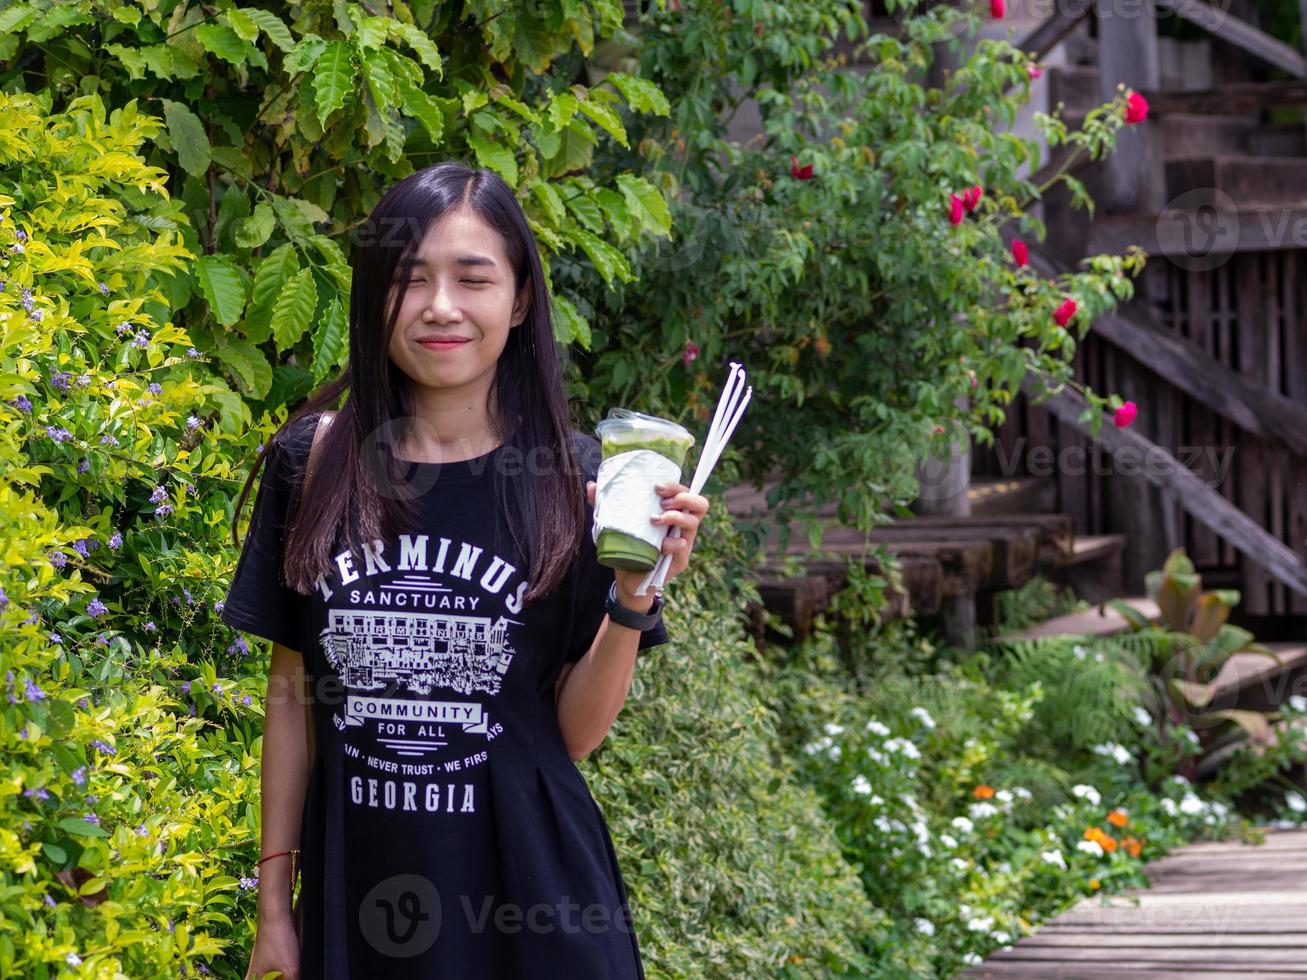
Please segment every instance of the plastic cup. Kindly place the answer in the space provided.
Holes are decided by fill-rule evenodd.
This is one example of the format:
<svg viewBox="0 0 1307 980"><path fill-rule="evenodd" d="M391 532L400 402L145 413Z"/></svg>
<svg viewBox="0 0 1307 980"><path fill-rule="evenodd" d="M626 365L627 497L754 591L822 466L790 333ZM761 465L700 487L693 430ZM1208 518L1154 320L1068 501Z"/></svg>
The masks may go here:
<svg viewBox="0 0 1307 980"><path fill-rule="evenodd" d="M680 482L680 473L689 450L694 444L695 438L687 429L672 421L623 409L611 409L606 419L597 424L596 431L601 441L603 461L623 453L639 450L651 451L671 461L677 468L676 482ZM600 531L596 544L597 561L610 568L634 571L649 571L657 562L661 553L660 548L630 534L611 528L605 528ZM660 506L659 495L651 483L646 500L630 501L633 506L647 507L649 514L658 513Z"/></svg>

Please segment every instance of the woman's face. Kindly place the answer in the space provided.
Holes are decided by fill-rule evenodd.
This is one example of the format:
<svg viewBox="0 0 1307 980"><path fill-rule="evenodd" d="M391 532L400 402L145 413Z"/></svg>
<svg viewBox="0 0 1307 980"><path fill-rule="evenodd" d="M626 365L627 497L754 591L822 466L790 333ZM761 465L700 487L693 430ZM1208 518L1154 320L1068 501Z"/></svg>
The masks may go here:
<svg viewBox="0 0 1307 980"><path fill-rule="evenodd" d="M462 209L445 214L433 224L417 247L405 294L389 344L389 357L416 384L436 389L468 389L470 394L489 385L510 332L524 320L529 301L529 282L515 296L514 281L499 235L470 210ZM387 302L393 304L404 284L393 283Z"/></svg>

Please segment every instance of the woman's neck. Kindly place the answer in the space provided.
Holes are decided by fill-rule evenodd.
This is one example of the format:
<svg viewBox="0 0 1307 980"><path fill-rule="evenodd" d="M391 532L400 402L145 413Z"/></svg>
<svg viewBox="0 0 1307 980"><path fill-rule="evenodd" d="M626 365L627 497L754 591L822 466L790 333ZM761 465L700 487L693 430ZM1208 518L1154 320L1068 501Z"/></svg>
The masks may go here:
<svg viewBox="0 0 1307 980"><path fill-rule="evenodd" d="M485 393L474 394L433 392L429 390L414 392L414 406L415 422L396 448L396 455L403 459L424 462L453 462L487 454L501 444L501 438L485 402Z"/></svg>

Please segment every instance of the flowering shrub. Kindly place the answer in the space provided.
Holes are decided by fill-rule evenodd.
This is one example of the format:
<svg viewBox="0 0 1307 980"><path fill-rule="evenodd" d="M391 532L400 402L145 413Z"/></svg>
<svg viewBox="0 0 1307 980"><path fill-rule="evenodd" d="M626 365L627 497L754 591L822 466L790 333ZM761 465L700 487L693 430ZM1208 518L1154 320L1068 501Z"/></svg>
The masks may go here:
<svg viewBox="0 0 1307 980"><path fill-rule="evenodd" d="M892 624L858 654L874 663L887 651L889 668L851 682L829 634L819 633L797 648L779 671L777 693L791 721L787 729L801 775L821 793L850 860L862 869L863 886L871 900L893 917L893 931L867 938L882 976L945 977L1008 945L1079 898L1144 883L1143 864L1187 840L1224 834L1233 823L1230 805L1176 776L1151 789L1141 775L1135 750L1115 741L1075 748L1064 731L1050 730L1041 703L1058 695L1057 660L1044 678L1032 680L1021 670L1007 677L996 666L989 680L974 665L952 665L936 658L933 672L913 672L913 660L891 650L927 646L908 625ZM1140 736L1126 731L1120 737L1135 746ZM1086 663L1098 664L1093 651L1084 647ZM923 649L915 667L932 661Z"/></svg>

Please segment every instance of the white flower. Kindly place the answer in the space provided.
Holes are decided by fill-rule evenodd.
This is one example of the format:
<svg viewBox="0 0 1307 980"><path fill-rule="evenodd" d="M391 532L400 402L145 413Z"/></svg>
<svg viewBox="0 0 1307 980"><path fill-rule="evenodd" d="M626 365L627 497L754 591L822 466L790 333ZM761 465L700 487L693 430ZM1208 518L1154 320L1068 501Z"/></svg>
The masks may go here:
<svg viewBox="0 0 1307 980"><path fill-rule="evenodd" d="M906 794L900 794L899 799L911 810L915 813L920 812L920 807L915 800L913 796Z"/></svg>
<svg viewBox="0 0 1307 980"><path fill-rule="evenodd" d="M912 824L911 828L916 837L919 844L925 843L929 841L930 836L928 828L924 820L920 820Z"/></svg>
<svg viewBox="0 0 1307 980"><path fill-rule="evenodd" d="M1286 794L1286 803L1290 810L1296 813L1303 813L1307 812L1307 800L1298 792L1292 791Z"/></svg>
<svg viewBox="0 0 1307 980"><path fill-rule="evenodd" d="M1083 660L1088 654L1087 648L1078 644L1073 647L1073 654L1079 659Z"/></svg>
<svg viewBox="0 0 1307 980"><path fill-rule="evenodd" d="M1101 745L1093 746L1092 751L1100 756L1113 758L1118 764L1123 765L1129 764L1133 761L1133 757L1129 751L1117 743L1109 742Z"/></svg>
<svg viewBox="0 0 1307 980"><path fill-rule="evenodd" d="M1200 738L1197 733L1192 730L1186 729L1184 732L1184 737L1192 744L1196 746L1200 744Z"/></svg>
<svg viewBox="0 0 1307 980"><path fill-rule="evenodd" d="M1011 804L1014 797L1014 793L1005 789L1000 789L995 794L995 799L1000 803L1006 805Z"/></svg>
<svg viewBox="0 0 1307 980"><path fill-rule="evenodd" d="M834 760L838 760L842 753L841 747L837 745L834 745L829 748L827 753L830 759Z"/></svg>
<svg viewBox="0 0 1307 980"><path fill-rule="evenodd" d="M924 857L930 857L934 854L928 843L920 842L916 845L919 851Z"/></svg>
<svg viewBox="0 0 1307 980"><path fill-rule="evenodd" d="M1161 805L1168 816L1175 817L1178 815L1179 811L1177 806L1173 800L1169 798L1161 798Z"/></svg>
<svg viewBox="0 0 1307 980"><path fill-rule="evenodd" d="M827 723L824 727L827 734L831 736L841 735L845 730L843 726L835 723Z"/></svg>
<svg viewBox="0 0 1307 980"><path fill-rule="evenodd" d="M817 740L804 746L804 750L807 754L814 755L832 748L833 740L827 735Z"/></svg>
<svg viewBox="0 0 1307 980"><path fill-rule="evenodd" d="M972 821L965 817L959 816L951 820L951 825L963 834L969 834L973 832L974 828Z"/></svg>
<svg viewBox="0 0 1307 980"><path fill-rule="evenodd" d="M981 820L995 815L999 813L998 808L987 802L978 802L973 804L969 808L969 814L973 820Z"/></svg>
<svg viewBox="0 0 1307 980"><path fill-rule="evenodd" d="M874 826L884 834L891 834L892 828L889 819L883 814L876 817L873 822Z"/></svg>
<svg viewBox="0 0 1307 980"><path fill-rule="evenodd" d="M1032 793L1028 789L1021 787L1014 787L1012 793L1018 798L1027 801L1032 800Z"/></svg>
<svg viewBox="0 0 1307 980"><path fill-rule="evenodd" d="M866 732L883 737L890 736L890 729L882 723L873 719L867 722L864 728Z"/></svg>
<svg viewBox="0 0 1307 980"><path fill-rule="evenodd" d="M1092 855L1095 857L1102 857L1104 853L1102 846L1096 840L1080 840L1076 845L1078 850Z"/></svg>
<svg viewBox="0 0 1307 980"><path fill-rule="evenodd" d="M77 966L81 965L83 961L81 957L73 951L67 954L65 961L70 966Z"/></svg>
<svg viewBox="0 0 1307 980"><path fill-rule="evenodd" d="M969 952L963 955L962 961L965 966L980 966L983 961L982 957L977 953L973 952Z"/></svg>
<svg viewBox="0 0 1307 980"><path fill-rule="evenodd" d="M1067 867L1063 853L1059 850L1049 850L1041 853L1040 857L1046 863L1057 866L1065 870Z"/></svg>
<svg viewBox="0 0 1307 980"><path fill-rule="evenodd" d="M922 918L918 918L913 921L917 931L926 936L934 936L936 931L933 922L927 919Z"/></svg>
<svg viewBox="0 0 1307 980"><path fill-rule="evenodd" d="M887 761L885 755L878 750L872 747L868 747L866 750L867 755L874 763L883 764Z"/></svg>
<svg viewBox="0 0 1307 980"><path fill-rule="evenodd" d="M1175 775L1171 777L1172 781L1182 786L1191 786L1190 780L1182 775Z"/></svg>
<svg viewBox="0 0 1307 980"><path fill-rule="evenodd" d="M1147 727L1151 726L1153 722L1151 714L1144 708L1140 706L1133 707L1133 716L1136 723L1142 726Z"/></svg>
<svg viewBox="0 0 1307 980"><path fill-rule="evenodd" d="M1093 786L1082 784L1078 784L1072 787L1072 794L1079 798L1087 800L1093 806L1098 806L1101 802L1101 797L1099 793Z"/></svg>
<svg viewBox="0 0 1307 980"><path fill-rule="evenodd" d="M922 726L928 730L932 730L936 728L936 724L934 720L925 708L919 707L914 707L909 713L918 719Z"/></svg>
<svg viewBox="0 0 1307 980"><path fill-rule="evenodd" d="M884 799L877 794L872 794L868 800L869 805L876 806L881 806L885 803Z"/></svg>
<svg viewBox="0 0 1307 980"><path fill-rule="evenodd" d="M952 836L948 834L939 834L939 841L947 847L954 850L958 845L957 840Z"/></svg>
<svg viewBox="0 0 1307 980"><path fill-rule="evenodd" d="M968 921L967 926L968 930L974 932L988 932L994 927L994 919L990 916L984 916L972 919Z"/></svg>
<svg viewBox="0 0 1307 980"><path fill-rule="evenodd" d="M861 774L857 774L852 781L852 787L855 792L861 795L870 795L872 790L871 784L867 778Z"/></svg>
<svg viewBox="0 0 1307 980"><path fill-rule="evenodd" d="M961 858L953 858L950 862L956 871L960 872L964 872L968 869L968 865L967 861Z"/></svg>
<svg viewBox="0 0 1307 980"><path fill-rule="evenodd" d="M1196 815L1203 812L1205 805L1203 801L1191 791L1185 793L1185 795L1180 802L1179 808L1182 813L1189 815Z"/></svg>
<svg viewBox="0 0 1307 980"><path fill-rule="evenodd" d="M1288 701L1289 705L1296 711L1301 712L1307 712L1307 696L1295 694L1289 696Z"/></svg>
<svg viewBox="0 0 1307 980"><path fill-rule="evenodd" d="M1001 945L1006 945L1010 943L1011 937L1006 931L999 930L992 933L992 938Z"/></svg>
<svg viewBox="0 0 1307 980"><path fill-rule="evenodd" d="M886 749L893 752L898 752L910 759L918 761L921 757L921 753L914 743L906 739L900 738L890 738L884 744Z"/></svg>

